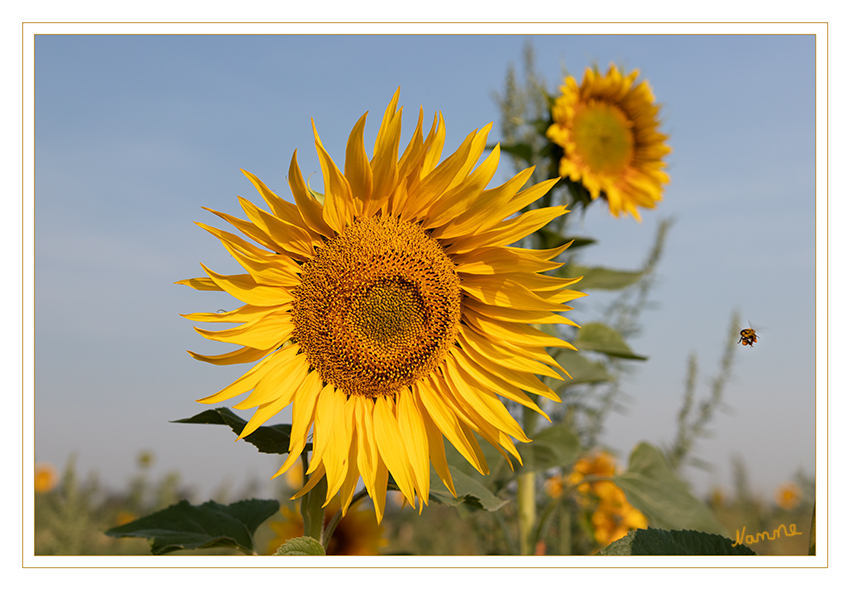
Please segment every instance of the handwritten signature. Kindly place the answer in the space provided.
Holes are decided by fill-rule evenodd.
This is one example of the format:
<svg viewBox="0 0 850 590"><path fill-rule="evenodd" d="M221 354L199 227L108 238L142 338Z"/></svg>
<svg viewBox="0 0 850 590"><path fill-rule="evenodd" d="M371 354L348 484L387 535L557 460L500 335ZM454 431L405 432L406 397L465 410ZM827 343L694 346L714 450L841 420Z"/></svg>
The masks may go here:
<svg viewBox="0 0 850 590"><path fill-rule="evenodd" d="M793 536L802 535L803 533L796 530L796 524L790 524L788 528L783 524L774 530L772 536L768 531L758 532L755 536L746 534L746 526L740 531L736 530L736 540L733 546L737 546L745 542L749 545L757 543L764 539L773 540L779 537L783 533L787 536Z"/></svg>

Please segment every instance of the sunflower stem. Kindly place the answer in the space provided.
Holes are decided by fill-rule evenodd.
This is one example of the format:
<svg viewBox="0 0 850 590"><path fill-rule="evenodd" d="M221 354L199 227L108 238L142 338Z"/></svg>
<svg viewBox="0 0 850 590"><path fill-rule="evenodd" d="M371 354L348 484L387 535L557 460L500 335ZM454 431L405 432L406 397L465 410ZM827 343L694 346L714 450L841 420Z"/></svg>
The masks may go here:
<svg viewBox="0 0 850 590"><path fill-rule="evenodd" d="M300 508L304 526L304 536L309 536L322 543L322 533L324 517L324 510L323 505L327 491L327 479L323 476L319 483L302 498Z"/></svg>
<svg viewBox="0 0 850 590"><path fill-rule="evenodd" d="M520 555L529 555L533 554L535 540L533 537L536 514L535 474L532 470L519 476L517 483L517 495L520 545ZM523 408L523 421L524 431L528 434L534 432L537 414L528 408Z"/></svg>

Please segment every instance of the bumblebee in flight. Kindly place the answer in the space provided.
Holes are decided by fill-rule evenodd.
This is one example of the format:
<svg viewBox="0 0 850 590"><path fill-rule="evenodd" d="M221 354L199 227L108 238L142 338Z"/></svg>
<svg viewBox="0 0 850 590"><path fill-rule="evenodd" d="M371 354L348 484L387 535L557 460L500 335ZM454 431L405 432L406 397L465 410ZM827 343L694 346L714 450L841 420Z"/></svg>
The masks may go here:
<svg viewBox="0 0 850 590"><path fill-rule="evenodd" d="M744 346L750 345L748 346L752 347L758 340L755 330L751 328L742 329L740 332L740 337L738 342Z"/></svg>

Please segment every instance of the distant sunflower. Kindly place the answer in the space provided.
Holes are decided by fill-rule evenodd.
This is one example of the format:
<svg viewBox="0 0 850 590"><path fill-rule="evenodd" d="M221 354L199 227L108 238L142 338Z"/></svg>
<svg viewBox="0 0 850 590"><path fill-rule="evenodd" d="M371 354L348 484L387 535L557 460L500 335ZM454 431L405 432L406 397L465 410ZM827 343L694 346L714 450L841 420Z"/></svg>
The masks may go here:
<svg viewBox="0 0 850 590"><path fill-rule="evenodd" d="M468 135L456 152L439 164L446 132L441 115L436 115L431 130L423 140L421 108L417 128L402 156L398 158L401 118L397 91L384 115L370 160L362 142L366 114L357 122L347 142L344 171L339 171L313 130L323 174L325 195L316 194L305 183L294 154L287 179L296 204L285 202L252 174L243 171L262 195L271 213L239 198L248 221L213 211L256 243L204 224L248 273L225 276L203 267L208 276L178 282L202 290L225 291L246 304L227 313L196 313L185 316L192 321L240 323L236 328L213 331L195 328L206 338L242 346L234 351L212 357L190 352L194 358L219 365L258 362L236 382L199 402L215 404L253 390L235 409L258 408L239 437L247 435L292 403L291 454L275 476L289 470L304 449L312 426L313 451L308 470L310 477L296 498L327 476L327 503L339 492L343 509L347 511L360 476L373 502L379 523L383 515L389 474L412 505L429 500L429 461L449 490L455 491L444 453L443 435L481 472L489 471L475 434L519 460L513 440L530 441L497 396L512 400L545 415L524 391L559 401L558 396L535 375L561 378L553 368L559 366L543 347L574 347L528 324L575 324L558 313L571 309L563 304L584 294L565 288L579 280L538 274L561 266L551 261L569 245L542 251L507 247L567 211L562 205L513 215L548 191L555 179L520 190L533 172L530 168L496 188L484 189L496 172L499 146L473 171L485 147L490 125Z"/></svg>
<svg viewBox="0 0 850 590"><path fill-rule="evenodd" d="M800 503L802 496L802 491L799 486L792 482L786 482L779 487L776 492L775 497L776 504L781 508L788 511L795 509Z"/></svg>
<svg viewBox="0 0 850 590"><path fill-rule="evenodd" d="M36 493L45 493L51 491L56 485L58 481L58 476L55 468L49 463L40 462L35 465L35 484L34 488Z"/></svg>
<svg viewBox="0 0 850 590"><path fill-rule="evenodd" d="M568 485L577 485L579 503L585 507L592 507L591 522L594 529L594 538L601 548L626 535L629 531L648 527L647 518L629 503L622 489L610 480L602 480L580 483L587 476L612 477L617 473L616 459L606 451L597 451L578 460L567 480Z"/></svg>
<svg viewBox="0 0 850 590"><path fill-rule="evenodd" d="M362 509L362 505L348 511L347 515L339 521L328 544L327 555L379 555L381 549L389 544L383 536L383 527L375 521L368 509ZM274 554L280 546L290 539L304 535L303 516L286 506L282 506L280 511L283 519L270 522L269 526L277 535L268 545L268 554ZM336 496L330 504L324 520L324 526L328 523L339 508L339 500Z"/></svg>
<svg viewBox="0 0 850 590"><path fill-rule="evenodd" d="M662 158L671 151L665 142L667 136L658 132L658 106L648 82L635 83L639 72L635 70L625 78L613 63L604 77L596 69L587 68L580 87L574 77L568 76L552 109L553 123L547 131L547 137L563 148L564 154L559 163L559 174L584 185L594 199L602 195L606 198L612 215L619 216L621 212L626 212L641 220L637 207L652 208L662 199L662 185L669 181Z"/></svg>

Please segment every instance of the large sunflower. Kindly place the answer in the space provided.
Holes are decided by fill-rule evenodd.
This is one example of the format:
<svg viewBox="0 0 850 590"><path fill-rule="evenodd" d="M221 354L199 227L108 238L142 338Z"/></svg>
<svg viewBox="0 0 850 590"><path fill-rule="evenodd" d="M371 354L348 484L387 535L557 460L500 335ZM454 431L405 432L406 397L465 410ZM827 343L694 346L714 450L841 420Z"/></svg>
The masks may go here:
<svg viewBox="0 0 850 590"><path fill-rule="evenodd" d="M475 435L520 460L512 439L529 440L497 395L543 413L525 391L558 401L558 396L535 375L559 377L557 363L543 348L573 346L528 324L575 324L558 313L572 308L563 304L584 294L565 288L578 280L537 274L561 266L551 261L569 245L541 251L507 247L567 211L562 205L513 215L548 191L555 179L520 190L533 172L527 169L497 188L485 189L497 169L499 146L473 171L485 147L489 126L470 133L457 150L439 164L446 132L441 115L436 115L431 130L423 140L421 108L417 128L402 156L398 158L401 118L397 91L384 115L370 160L362 142L366 115L357 122L347 142L344 171L338 170L313 128L324 179L324 196L306 186L294 153L287 178L296 204L285 202L252 174L243 171L261 194L270 212L239 198L248 220L213 211L260 246L226 231L198 224L217 237L247 273L222 276L202 265L208 276L178 281L200 290L225 291L246 304L227 313L196 313L185 316L194 321L240 323L237 327L216 331L195 328L208 339L240 345L239 349L212 357L190 352L194 358L215 364L257 363L237 381L199 402L213 404L253 391L234 408L257 409L239 437L244 437L292 403L291 453L275 477L291 467L305 447L312 426L313 450L306 484L295 497L310 491L323 476L327 476L327 504L339 491L343 510L347 510L360 477L374 502L378 522L383 515L389 473L411 505L429 500L429 461L449 490L455 491L444 453L443 436L482 474L489 471Z"/></svg>
<svg viewBox="0 0 850 590"><path fill-rule="evenodd" d="M559 163L559 175L584 184L594 199L604 194L612 214L617 216L624 211L641 220L637 207L652 208L662 199L662 185L669 181L662 158L671 151L665 142L667 136L659 133L658 107L649 84L645 80L636 85L639 70L635 70L626 77L612 64L604 77L596 69L587 68L580 87L574 77L568 76L552 109L553 123L547 131L547 137L563 148L564 154Z"/></svg>

